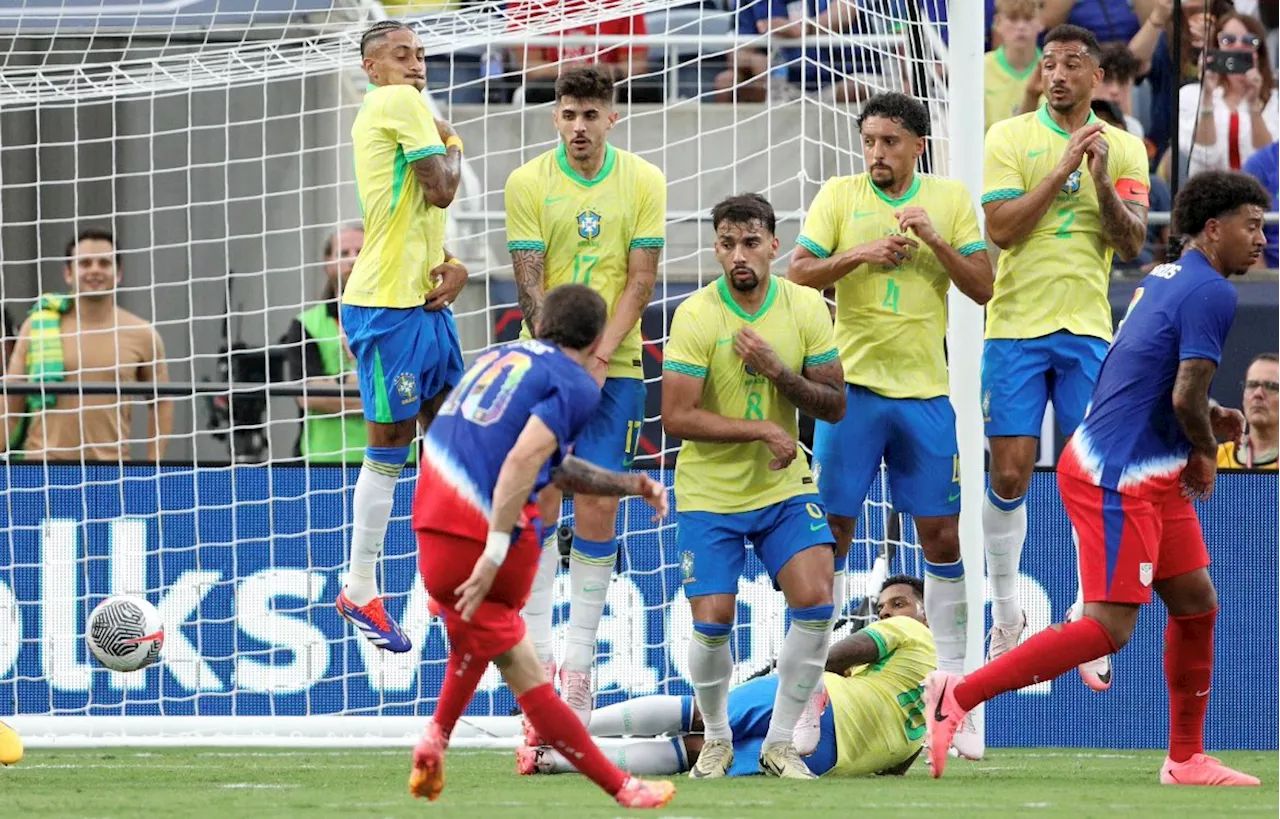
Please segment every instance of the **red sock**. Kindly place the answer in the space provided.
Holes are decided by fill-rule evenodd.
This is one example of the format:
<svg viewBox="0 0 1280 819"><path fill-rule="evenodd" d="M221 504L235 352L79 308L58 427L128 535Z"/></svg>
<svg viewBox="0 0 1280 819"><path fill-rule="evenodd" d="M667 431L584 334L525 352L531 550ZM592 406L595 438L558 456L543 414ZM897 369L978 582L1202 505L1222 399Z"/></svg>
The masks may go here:
<svg viewBox="0 0 1280 819"><path fill-rule="evenodd" d="M617 794L629 776L610 762L598 748L576 715L555 693L551 684L547 683L529 690L517 698L519 706L540 736L571 762L575 768L611 795Z"/></svg>
<svg viewBox="0 0 1280 819"><path fill-rule="evenodd" d="M1170 718L1169 741L1169 757L1175 762L1183 762L1204 750L1203 734L1213 667L1213 636L1216 613L1216 609L1202 614L1180 617L1169 616L1165 634L1164 668L1169 692Z"/></svg>
<svg viewBox="0 0 1280 819"><path fill-rule="evenodd" d="M1098 621L1086 616L1079 620L1065 624L1060 629L1048 627L992 662L967 675L962 683L955 686L954 694L960 707L968 710L1002 693L1023 688L1028 685L1053 679L1082 663L1092 660L1117 650L1108 632Z"/></svg>
<svg viewBox="0 0 1280 819"><path fill-rule="evenodd" d="M483 674L487 668L489 661L480 659L469 653L465 654L450 651L444 680L433 719L439 726L446 741L449 739L457 721L471 700Z"/></svg>

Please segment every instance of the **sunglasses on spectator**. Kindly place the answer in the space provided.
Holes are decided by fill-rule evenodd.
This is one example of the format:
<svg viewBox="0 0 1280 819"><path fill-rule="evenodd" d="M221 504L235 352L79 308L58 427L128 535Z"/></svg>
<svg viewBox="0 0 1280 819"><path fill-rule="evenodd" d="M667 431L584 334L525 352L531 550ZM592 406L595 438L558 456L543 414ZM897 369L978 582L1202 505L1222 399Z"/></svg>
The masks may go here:
<svg viewBox="0 0 1280 819"><path fill-rule="evenodd" d="M1249 34L1242 35L1228 34L1221 34L1218 39L1220 46L1227 47L1234 46L1238 44L1251 49L1257 49L1260 43L1259 39L1255 35Z"/></svg>
<svg viewBox="0 0 1280 819"><path fill-rule="evenodd" d="M1256 389L1261 388L1270 393L1274 394L1280 392L1280 382L1268 380L1246 380L1240 383L1245 393L1250 392Z"/></svg>

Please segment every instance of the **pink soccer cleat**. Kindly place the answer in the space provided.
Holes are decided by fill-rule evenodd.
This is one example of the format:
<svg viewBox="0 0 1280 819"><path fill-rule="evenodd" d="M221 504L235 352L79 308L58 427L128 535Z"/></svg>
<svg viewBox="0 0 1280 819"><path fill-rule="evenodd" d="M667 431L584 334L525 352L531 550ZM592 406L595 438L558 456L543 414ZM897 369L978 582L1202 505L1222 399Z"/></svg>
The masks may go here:
<svg viewBox="0 0 1280 819"><path fill-rule="evenodd" d="M593 708L594 700L591 688L591 670L577 671L561 668L560 672L561 694L566 703L579 719L584 726L588 725Z"/></svg>
<svg viewBox="0 0 1280 819"><path fill-rule="evenodd" d="M954 697L954 687L964 679L959 675L935 670L927 676L925 682L925 713L927 730L930 738L928 759L932 778L941 778L948 760L948 753L956 734L964 725L967 712L959 706Z"/></svg>
<svg viewBox="0 0 1280 819"><path fill-rule="evenodd" d="M815 751L820 739L821 718L829 702L829 697L824 687L811 696L802 712L793 732L793 743L800 756L809 756Z"/></svg>
<svg viewBox="0 0 1280 819"><path fill-rule="evenodd" d="M445 783L444 767L446 743L437 724L433 721L428 724L424 735L414 748L412 759L412 768L409 780L409 792L416 798L426 798L430 801L435 801L442 791Z"/></svg>
<svg viewBox="0 0 1280 819"><path fill-rule="evenodd" d="M1258 778L1227 767L1218 759L1199 752L1184 762L1178 763L1169 758L1165 760L1160 773L1160 783L1167 785L1200 786L1257 786L1261 784Z"/></svg>
<svg viewBox="0 0 1280 819"><path fill-rule="evenodd" d="M1110 655L1104 655L1103 657L1080 664L1078 670L1082 680L1091 690L1100 693L1107 691L1111 687L1113 680L1113 669ZM1067 611L1067 621L1072 622L1078 620L1082 617L1082 608L1074 605Z"/></svg>
<svg viewBox="0 0 1280 819"><path fill-rule="evenodd" d="M533 775L551 773L550 756L551 749L549 746L533 747L523 745L516 749L517 763L516 768L518 775Z"/></svg>
<svg viewBox="0 0 1280 819"><path fill-rule="evenodd" d="M660 808L666 806L673 798L675 794L675 785L668 781L648 781L633 777L629 777L621 788L615 795L615 799L619 805L625 808Z"/></svg>

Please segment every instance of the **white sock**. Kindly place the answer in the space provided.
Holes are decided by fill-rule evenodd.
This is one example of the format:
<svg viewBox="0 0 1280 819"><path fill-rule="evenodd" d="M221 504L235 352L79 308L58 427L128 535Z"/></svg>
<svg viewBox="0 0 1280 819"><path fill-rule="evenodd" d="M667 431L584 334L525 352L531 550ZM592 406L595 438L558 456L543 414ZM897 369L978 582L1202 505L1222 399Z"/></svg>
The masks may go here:
<svg viewBox="0 0 1280 819"><path fill-rule="evenodd" d="M832 606L815 606L804 609L791 609L791 623L779 653L777 673L779 678L773 709L763 747L792 741L795 726L809 699L821 678L827 656Z"/></svg>
<svg viewBox="0 0 1280 819"><path fill-rule="evenodd" d="M379 595L376 577L377 562L382 549L392 509L395 489L400 468L395 468L393 475L388 464L373 462L366 459L358 475L352 501L353 521L349 568L345 581L345 590L349 599L358 606L366 605Z"/></svg>
<svg viewBox="0 0 1280 819"><path fill-rule="evenodd" d="M571 591L569 620L563 668L576 671L590 670L596 658L597 634L604 609L615 562L615 557L584 560L576 552L571 553L569 570Z"/></svg>
<svg viewBox="0 0 1280 819"><path fill-rule="evenodd" d="M592 711L588 728L593 737L629 737L633 736L650 737L679 734L685 729L685 698L672 695L648 695L630 699Z"/></svg>
<svg viewBox="0 0 1280 819"><path fill-rule="evenodd" d="M992 618L996 625L1012 627L1019 623L1022 610L1018 596L1018 570L1027 528L1027 513L1024 499L1017 499L1017 507L1009 511L1002 510L993 504L994 493L989 492L982 509L987 574L992 600ZM1014 502L1000 498L999 502L1006 506Z"/></svg>
<svg viewBox="0 0 1280 819"><path fill-rule="evenodd" d="M963 675L966 650L966 637L968 614L964 576L961 561L951 564L935 564L943 570L960 565L959 577L954 576L954 568L943 576L930 571L934 564L926 562L925 583L925 608L929 626L935 641L939 670Z"/></svg>
<svg viewBox="0 0 1280 819"><path fill-rule="evenodd" d="M693 638L689 642L688 657L690 682L695 692L695 697L704 725L704 736L707 741L721 739L731 742L733 737L728 723L727 703L733 664L729 641L731 626L695 622Z"/></svg>
<svg viewBox="0 0 1280 819"><path fill-rule="evenodd" d="M616 766L623 771L640 776L660 776L677 774L689 769L682 736L668 739L633 740L597 743L603 754ZM558 752L550 750L551 773L568 773L577 771L570 762Z"/></svg>
<svg viewBox="0 0 1280 819"><path fill-rule="evenodd" d="M534 645L539 662L545 663L554 659L553 628L553 616L555 607L554 592L557 570L560 560L556 527L551 527L550 532L544 538L539 565L530 593L522 614L529 635Z"/></svg>
<svg viewBox="0 0 1280 819"><path fill-rule="evenodd" d="M832 633L837 619L843 616L846 599L847 574L842 565L834 574L833 581L833 597L834 605L833 614L827 629L827 644L830 645ZM819 675L818 681L814 689L815 693L823 691L825 687L823 675Z"/></svg>

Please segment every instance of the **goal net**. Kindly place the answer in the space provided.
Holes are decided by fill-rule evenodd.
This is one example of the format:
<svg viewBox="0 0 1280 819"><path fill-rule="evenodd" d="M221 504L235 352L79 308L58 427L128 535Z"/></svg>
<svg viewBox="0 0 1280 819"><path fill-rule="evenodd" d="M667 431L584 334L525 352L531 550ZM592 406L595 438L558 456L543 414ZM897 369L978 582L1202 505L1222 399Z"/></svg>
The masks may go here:
<svg viewBox="0 0 1280 819"><path fill-rule="evenodd" d="M0 187L4 211L0 300L7 313L7 341L23 336L3 388L10 461L0 473L0 715L38 742L351 742L404 742L434 708L447 654L442 623L429 617L408 523L414 469L404 470L381 565L381 589L416 647L407 655L379 652L344 624L333 607L349 547L352 491L364 444L354 385L336 386L346 365L331 329L332 282L359 247L349 131L366 84L358 63L359 32L389 12L406 14L427 47L429 103L466 141L465 177L449 217L448 246L471 270L470 284L454 308L466 356L517 333L520 320L505 242L502 188L510 170L556 144L546 89L559 67L597 61L619 66L621 118L610 139L664 169L670 207L660 286L643 321L648 408L636 464L669 482L679 444L664 437L658 412L662 348L672 310L688 293L721 275L710 249L709 207L731 192L761 191L779 212L783 271L806 207L824 179L863 170L857 100L878 90L904 90L927 102L935 131L921 171L970 173L977 154L958 169L943 0L885 0L827 7L790 3L791 18L767 23L767 0L744 1L736 15L677 0L529 2L409 9L357 0L217 0L66 7L50 0L0 10ZM689 693L684 665L690 627L672 518L656 524L633 498L619 514L620 561L600 633L596 679L599 704L648 693ZM841 629L859 628L886 573L923 571L913 527L877 480L857 527ZM108 594L143 594L160 608L167 630L159 664L131 675L106 671L92 661L83 642L86 614ZM754 557L742 582L734 646L737 682L770 668L785 630L785 605ZM86 228L110 229L119 255L114 300L125 313L102 318L41 293L110 291L113 270L89 252L69 259L67 246ZM510 742L513 700L491 668L458 736ZM977 387L960 407L965 481L981 486L981 441L972 436ZM557 637L567 617L567 572L557 586ZM953 309L952 358L981 331L956 332ZM981 106L966 142L976 152L981 136ZM959 366L976 385L976 356ZM328 449L302 432L324 428ZM982 617L969 625L980 643Z"/></svg>

